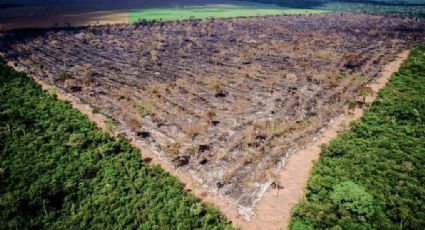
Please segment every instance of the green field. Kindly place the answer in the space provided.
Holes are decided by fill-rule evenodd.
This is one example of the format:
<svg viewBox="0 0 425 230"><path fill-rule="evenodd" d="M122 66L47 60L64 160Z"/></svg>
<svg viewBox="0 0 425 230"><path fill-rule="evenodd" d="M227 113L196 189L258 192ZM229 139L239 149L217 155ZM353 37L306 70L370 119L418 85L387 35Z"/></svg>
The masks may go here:
<svg viewBox="0 0 425 230"><path fill-rule="evenodd" d="M217 229L230 229L225 220L215 209L202 203L197 199L183 191L181 183L158 167L151 167L142 162L138 150L132 148L122 140L118 142L110 138L107 134L97 130L94 124L67 103L56 100L54 91L45 92L30 78L13 70L0 60L0 229Z"/></svg>
<svg viewBox="0 0 425 230"><path fill-rule="evenodd" d="M217 18L249 17L254 16L285 15L296 15L317 14L331 12L340 12L344 11L361 12L384 14L390 14L417 17L421 18L425 17L425 3L418 0L407 0L403 1L389 0L363 1L336 1L326 0L314 2L310 1L267 0L250 0L250 2L262 4L276 4L270 7L264 7L264 5L253 6L224 4L220 5L191 6L179 8L154 8L130 10L128 14L128 19L129 23L137 23L143 21L165 21L182 20L194 18L198 19Z"/></svg>
<svg viewBox="0 0 425 230"><path fill-rule="evenodd" d="M354 123L350 131L341 135L323 148L320 159L315 163L307 187L305 199L293 208L291 229L422 229L425 224L425 86L425 44L413 49L408 60L404 62L399 72L394 75L384 89L380 91L377 99L371 106L361 120Z"/></svg>
<svg viewBox="0 0 425 230"><path fill-rule="evenodd" d="M323 10L305 9L294 9L272 8L260 8L241 6L233 6L225 5L223 6L207 6L176 8L157 8L138 10L131 10L128 17L130 23L136 23L144 20L148 21L159 20L167 21L188 19L193 18L201 19L212 18L225 18L242 17L255 16L278 15L296 15L315 14L327 12Z"/></svg>

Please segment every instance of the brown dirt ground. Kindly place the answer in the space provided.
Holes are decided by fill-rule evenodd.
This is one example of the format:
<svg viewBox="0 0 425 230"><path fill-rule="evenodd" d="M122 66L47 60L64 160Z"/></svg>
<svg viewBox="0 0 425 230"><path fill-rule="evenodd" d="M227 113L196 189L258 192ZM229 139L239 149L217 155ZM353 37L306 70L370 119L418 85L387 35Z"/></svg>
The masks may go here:
<svg viewBox="0 0 425 230"><path fill-rule="evenodd" d="M358 108L349 114L344 114L337 118L309 145L288 157L286 164L280 171L280 184L284 185L284 189L269 189L262 198L256 205L255 212L255 217L249 221L245 220L231 204L227 202L216 194L210 191L206 187L202 187L197 183L187 174L175 167L170 163L161 159L156 155L147 150L141 142L136 140L130 136L126 137L131 145L141 150L143 159L149 159L150 165L160 165L163 169L179 179L185 186L185 190L200 198L205 202L213 204L216 207L225 215L233 226L240 229L265 229L269 230L278 229L287 229L289 224L291 208L303 198L305 189L310 173L314 161L318 159L320 155L320 146L330 141L334 138L341 132L349 128L349 123L360 118L365 110ZM89 119L96 123L97 127L105 130L105 123L108 117L98 114L93 114L91 106L84 104L77 98L55 87L34 78L35 81L41 85L43 89L55 88L57 91L57 99L70 102L73 108L88 116ZM374 82L368 85L376 92L385 86L393 73L397 72L402 62L408 57L409 51L407 50L399 54L397 59L385 66L380 75ZM370 103L376 99L377 93L366 97L366 102ZM113 135L119 135L116 131Z"/></svg>
<svg viewBox="0 0 425 230"><path fill-rule="evenodd" d="M99 11L96 12L83 13L68 15L61 15L54 18L50 20L19 20L14 22L6 23L0 23L0 31L5 31L17 29L28 28L51 28L53 22L60 26L64 26L67 22L74 26L104 25L121 24L128 23L128 12L119 12Z"/></svg>

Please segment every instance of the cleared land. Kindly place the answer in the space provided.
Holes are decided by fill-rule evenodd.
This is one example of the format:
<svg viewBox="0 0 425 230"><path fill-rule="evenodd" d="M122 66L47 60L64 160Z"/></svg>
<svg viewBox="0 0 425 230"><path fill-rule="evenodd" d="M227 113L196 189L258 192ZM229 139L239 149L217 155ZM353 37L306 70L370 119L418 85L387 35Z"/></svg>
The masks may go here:
<svg viewBox="0 0 425 230"><path fill-rule="evenodd" d="M176 168L190 175L201 184L223 197L239 209L246 218L252 217L254 204L270 186L278 188L283 185L275 184L277 172L284 164L287 156L311 141L337 116L363 104L365 96L374 92L364 85L376 79L381 67L394 59L399 52L424 39L424 23L407 19L365 15L346 14L287 17L281 16L219 20L171 22L132 26L126 25L52 31L34 31L3 34L1 50L7 59L19 63L30 73L42 81L61 88L92 106L94 112L110 117L110 126L143 143L145 147L165 161L173 163Z"/></svg>

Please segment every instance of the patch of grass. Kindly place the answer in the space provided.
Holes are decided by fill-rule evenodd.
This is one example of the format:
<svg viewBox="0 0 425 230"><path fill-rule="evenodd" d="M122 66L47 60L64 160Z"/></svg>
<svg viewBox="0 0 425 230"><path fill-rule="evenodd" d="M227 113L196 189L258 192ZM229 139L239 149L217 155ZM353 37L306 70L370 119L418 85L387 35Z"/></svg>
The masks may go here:
<svg viewBox="0 0 425 230"><path fill-rule="evenodd" d="M178 143L172 143L174 144L169 144L161 148L163 151L171 155L178 155L180 152L181 145Z"/></svg>
<svg viewBox="0 0 425 230"><path fill-rule="evenodd" d="M56 97L57 93L57 90L54 88L48 88L50 89L46 89L48 90L46 91L48 95L50 95L52 97Z"/></svg>
<svg viewBox="0 0 425 230"><path fill-rule="evenodd" d="M136 106L135 109L138 114L142 117L144 117L150 114L151 112L151 111L148 107L142 106Z"/></svg>
<svg viewBox="0 0 425 230"><path fill-rule="evenodd" d="M270 130L272 134L276 134L282 132L283 129L284 131L284 124L280 122L272 122L270 125Z"/></svg>
<svg viewBox="0 0 425 230"><path fill-rule="evenodd" d="M422 229L425 224L425 173L423 169L425 165L425 45L420 45L413 49L408 60L403 63L398 73L394 75L384 89L380 91L377 99L365 114L360 121L353 123L352 129L336 138L328 145L323 146L321 156L314 166L308 184L305 198L297 205L293 209L291 229Z"/></svg>
<svg viewBox="0 0 425 230"><path fill-rule="evenodd" d="M107 120L105 123L106 130L109 132L112 132L116 127L113 121L111 120Z"/></svg>
<svg viewBox="0 0 425 230"><path fill-rule="evenodd" d="M144 101L141 105L137 105L134 107L136 112L142 117L144 117L150 115L152 112L152 108L156 101L151 99L149 100Z"/></svg>

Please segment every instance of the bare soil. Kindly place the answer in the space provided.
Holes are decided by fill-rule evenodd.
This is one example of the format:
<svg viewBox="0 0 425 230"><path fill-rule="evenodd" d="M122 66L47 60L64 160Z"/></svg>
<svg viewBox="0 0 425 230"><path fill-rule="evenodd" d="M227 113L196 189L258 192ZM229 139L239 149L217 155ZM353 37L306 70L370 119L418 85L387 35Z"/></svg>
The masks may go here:
<svg viewBox="0 0 425 230"><path fill-rule="evenodd" d="M52 85L83 107L87 114L93 113L91 119L100 118L103 123L114 123L113 129L117 136L125 137L142 149L144 159L160 164L166 170L179 177L195 194L216 205L238 226L245 228L263 225L267 222L271 230L275 224L288 222L290 205L300 198L315 153L299 151L309 144L313 146L318 137L343 114L354 113L365 105L376 90L368 84L377 80L383 67L397 58L397 54L425 38L424 22L408 19L352 14L343 15L285 16L159 23L151 25L125 25L49 31L25 31L0 34L0 50L7 59L46 85ZM297 164L289 163L287 169L282 171L290 155L289 162L296 160ZM271 199L276 191L281 192L277 200Z"/></svg>
<svg viewBox="0 0 425 230"><path fill-rule="evenodd" d="M72 14L66 14L60 15L53 17L48 18L44 17L40 18L25 18L13 20L9 22L0 22L0 31L6 31L19 29L38 28L64 27L74 26L108 25L128 23L128 12L95 11L96 12L87 12Z"/></svg>

